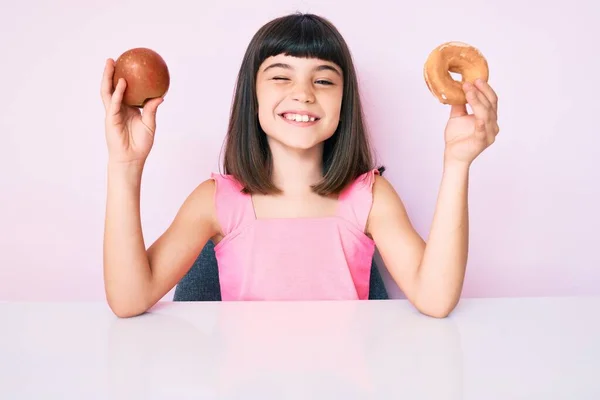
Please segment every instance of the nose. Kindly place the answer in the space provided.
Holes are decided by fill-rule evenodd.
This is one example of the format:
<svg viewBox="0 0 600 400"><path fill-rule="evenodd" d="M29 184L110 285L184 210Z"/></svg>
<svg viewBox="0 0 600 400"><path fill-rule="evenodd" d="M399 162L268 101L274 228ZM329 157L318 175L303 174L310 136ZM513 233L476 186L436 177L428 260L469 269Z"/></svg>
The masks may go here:
<svg viewBox="0 0 600 400"><path fill-rule="evenodd" d="M297 83L294 87L292 92L292 96L293 100L298 101L304 103L312 103L316 100L311 86L304 83Z"/></svg>

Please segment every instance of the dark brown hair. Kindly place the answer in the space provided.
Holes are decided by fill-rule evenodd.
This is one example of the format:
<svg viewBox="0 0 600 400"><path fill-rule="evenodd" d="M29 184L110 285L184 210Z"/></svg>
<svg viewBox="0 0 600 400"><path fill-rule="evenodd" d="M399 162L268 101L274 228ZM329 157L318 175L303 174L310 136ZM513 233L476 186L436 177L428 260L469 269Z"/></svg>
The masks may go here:
<svg viewBox="0 0 600 400"><path fill-rule="evenodd" d="M272 20L258 30L252 39L246 51L238 74L227 134L223 164L225 174L231 174L244 188L244 192L268 194L281 192L271 181L272 167L272 157L266 136L259 123L256 90L256 78L259 66L269 57L281 54L297 57L317 58L335 63L342 69L344 84L339 125L332 137L325 141L323 152L323 180L312 187L315 192L322 195L337 194L360 175L374 168L373 159L364 121L355 69L348 46L338 30L327 19L311 14L296 13Z"/></svg>

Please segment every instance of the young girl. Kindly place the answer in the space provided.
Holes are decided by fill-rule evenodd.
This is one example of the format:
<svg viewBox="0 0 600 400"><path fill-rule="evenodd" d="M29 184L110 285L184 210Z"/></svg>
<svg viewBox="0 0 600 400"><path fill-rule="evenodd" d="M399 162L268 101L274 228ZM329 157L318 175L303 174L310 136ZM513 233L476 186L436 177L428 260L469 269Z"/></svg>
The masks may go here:
<svg viewBox="0 0 600 400"><path fill-rule="evenodd" d="M354 65L347 45L337 29L326 19L313 15L292 14L267 23L254 35L241 64L227 133L223 175L214 173L190 193L165 233L146 250L140 222L140 189L143 167L152 146L156 128L156 113L162 98L148 101L141 111L121 103L126 84L122 78L113 89L114 60L106 61L101 93L106 112L105 127L109 153L107 202L104 243L104 277L108 304L119 318L142 314L163 297L185 275L208 240L214 240L223 300L287 300L368 299L371 260L376 246L389 272L409 301L423 314L444 318L456 307L462 288L468 248L467 194L469 169L473 160L494 141L497 132L497 96L488 84L480 82L463 86L474 114L469 115L465 106L452 106L445 132L444 173L427 245L414 230L397 193L374 166L366 132Z"/></svg>

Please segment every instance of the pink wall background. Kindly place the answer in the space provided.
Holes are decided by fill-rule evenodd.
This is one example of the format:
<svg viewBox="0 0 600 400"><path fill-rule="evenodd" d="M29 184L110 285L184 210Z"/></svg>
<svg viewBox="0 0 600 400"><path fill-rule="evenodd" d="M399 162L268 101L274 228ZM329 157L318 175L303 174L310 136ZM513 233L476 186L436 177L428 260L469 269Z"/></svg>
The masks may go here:
<svg viewBox="0 0 600 400"><path fill-rule="evenodd" d="M99 87L105 57L115 57L131 47L146 46L157 50L168 62L172 76L171 90L159 113L157 139L145 171L142 196L142 214L146 243L151 244L168 225L187 194L217 166L236 74L245 48L256 29L273 17L298 10L318 13L330 18L347 38L359 70L368 121L381 162L387 166L387 177L400 193L419 232L426 237L432 219L441 173L443 130L449 111L430 95L422 79L422 66L430 50L446 40L463 40L478 46L489 59L492 86L499 92L501 133L495 145L473 164L470 189L471 252L464 292L464 297L600 294L600 137L598 92L600 64L597 52L598 12L592 1L544 2L503 1L498 3L428 1L429 11L413 2L372 1L368 2L312 1L223 0L218 2L165 1L127 1L81 2L72 0L4 4L0 13L2 91L0 102L0 300L103 300L102 239L105 198L106 149ZM392 296L400 295L384 271Z"/></svg>

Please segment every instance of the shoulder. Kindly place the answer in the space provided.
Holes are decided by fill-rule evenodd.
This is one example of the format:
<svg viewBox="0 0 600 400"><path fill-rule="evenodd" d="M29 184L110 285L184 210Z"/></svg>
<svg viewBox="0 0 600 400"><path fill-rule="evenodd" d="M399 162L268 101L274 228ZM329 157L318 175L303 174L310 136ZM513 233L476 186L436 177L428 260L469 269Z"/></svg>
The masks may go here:
<svg viewBox="0 0 600 400"><path fill-rule="evenodd" d="M219 231L216 215L215 204L216 183L214 179L210 178L198 184L188 196L181 207L179 213L187 220L191 222L203 223L209 223L215 232Z"/></svg>
<svg viewBox="0 0 600 400"><path fill-rule="evenodd" d="M340 193L340 199L354 198L358 196L362 198L368 197L371 201L371 195L375 179L380 174L377 169L373 169L366 172L362 173L353 179Z"/></svg>
<svg viewBox="0 0 600 400"><path fill-rule="evenodd" d="M228 174L215 173L213 172L210 176L210 180L214 181L216 192L220 194L223 193L229 193L234 192L238 193L242 191L243 187L239 180L237 180L235 176Z"/></svg>
<svg viewBox="0 0 600 400"><path fill-rule="evenodd" d="M375 175L374 179L372 193L373 191L373 203L372 214L379 215L391 211L395 208L402 206L402 202L397 192L391 183L385 178L380 175Z"/></svg>
<svg viewBox="0 0 600 400"><path fill-rule="evenodd" d="M200 203L206 206L214 206L218 196L228 192L239 192L242 188L242 186L233 176L229 175L215 173L211 173L209 178L200 183L193 191L190 195L190 200L195 203Z"/></svg>
<svg viewBox="0 0 600 400"><path fill-rule="evenodd" d="M380 200L389 200L395 197L399 197L395 189L389 181L385 178L379 174L375 174L373 180L373 190L372 188L373 193L374 201L379 199Z"/></svg>
<svg viewBox="0 0 600 400"><path fill-rule="evenodd" d="M372 233L371 230L381 222L386 221L402 219L407 219L406 211L403 203L399 195L391 183L385 178L377 174L374 177L372 193L373 197L373 202L367 223L367 230Z"/></svg>
<svg viewBox="0 0 600 400"><path fill-rule="evenodd" d="M216 173L211 173L209 178L198 185L189 196L181 210L185 213L189 213L190 220L205 224L209 224L213 233L213 237L224 236L240 225L243 221L250 218L253 214L248 194L242 193L243 186L231 175Z"/></svg>
<svg viewBox="0 0 600 400"><path fill-rule="evenodd" d="M207 205L210 203L214 203L214 196L216 189L216 183L214 179L210 178L200 183L190 194L188 199L193 203L197 204L201 203Z"/></svg>

